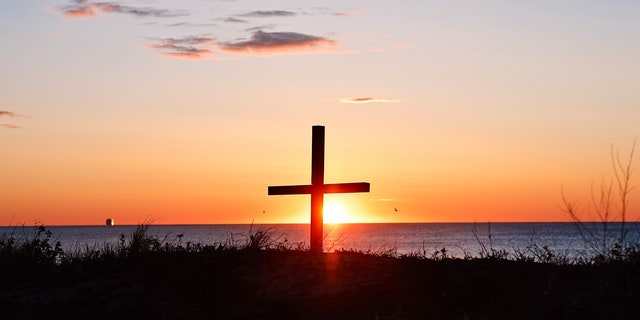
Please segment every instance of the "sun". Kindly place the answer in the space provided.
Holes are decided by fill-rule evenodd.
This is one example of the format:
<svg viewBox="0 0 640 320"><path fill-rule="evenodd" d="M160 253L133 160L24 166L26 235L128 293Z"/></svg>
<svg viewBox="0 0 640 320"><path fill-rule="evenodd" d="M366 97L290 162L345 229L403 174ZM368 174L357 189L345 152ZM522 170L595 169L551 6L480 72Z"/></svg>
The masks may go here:
<svg viewBox="0 0 640 320"><path fill-rule="evenodd" d="M324 223L329 224L334 224L347 223L354 222L354 219L349 214L345 208L340 202L331 201L324 204L323 217Z"/></svg>

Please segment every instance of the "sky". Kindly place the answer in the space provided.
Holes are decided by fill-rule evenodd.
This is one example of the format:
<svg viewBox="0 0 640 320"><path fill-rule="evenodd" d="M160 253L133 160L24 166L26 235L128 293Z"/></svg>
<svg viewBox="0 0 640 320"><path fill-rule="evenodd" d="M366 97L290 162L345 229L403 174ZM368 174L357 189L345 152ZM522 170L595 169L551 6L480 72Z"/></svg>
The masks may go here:
<svg viewBox="0 0 640 320"><path fill-rule="evenodd" d="M101 225L108 217L123 225L152 220L155 224L304 223L309 222L309 195L267 196L267 186L310 184L311 126L326 126L326 183L370 181L371 193L326 195L328 219L351 222L434 222L569 221L562 209L562 195L578 205L585 220L593 219L590 191L613 177L611 149L626 160L640 131L640 1L553 0L344 1L157 0L3 0L0 11L0 225ZM640 213L638 189L630 201L632 212ZM640 184L639 174L632 176L632 185Z"/></svg>

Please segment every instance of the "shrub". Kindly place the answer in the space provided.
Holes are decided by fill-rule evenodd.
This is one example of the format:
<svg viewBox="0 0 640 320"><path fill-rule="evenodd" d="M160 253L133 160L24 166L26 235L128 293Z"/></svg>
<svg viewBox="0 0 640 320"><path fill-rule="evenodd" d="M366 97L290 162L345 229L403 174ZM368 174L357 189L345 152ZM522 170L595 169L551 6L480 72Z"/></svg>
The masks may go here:
<svg viewBox="0 0 640 320"><path fill-rule="evenodd" d="M60 242L56 241L52 246L51 241L51 232L41 225L36 227L34 232L31 236L24 233L22 237L16 238L13 232L10 235L4 234L0 236L0 260L8 262L9 261L16 262L21 265L30 264L53 264L60 263L64 255Z"/></svg>

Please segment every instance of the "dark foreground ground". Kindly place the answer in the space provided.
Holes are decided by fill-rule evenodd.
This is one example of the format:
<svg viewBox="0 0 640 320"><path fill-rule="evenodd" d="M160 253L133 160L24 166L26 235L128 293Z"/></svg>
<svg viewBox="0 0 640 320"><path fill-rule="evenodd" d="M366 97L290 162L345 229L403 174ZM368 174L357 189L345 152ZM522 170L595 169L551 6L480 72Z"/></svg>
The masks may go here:
<svg viewBox="0 0 640 320"><path fill-rule="evenodd" d="M482 260L450 260L398 259L354 253L337 253L317 255L299 251L224 251L220 252L158 254L110 261L75 263L71 265L18 268L5 264L0 272L0 319L640 319L640 268L632 264L597 266L564 266L508 261Z"/></svg>

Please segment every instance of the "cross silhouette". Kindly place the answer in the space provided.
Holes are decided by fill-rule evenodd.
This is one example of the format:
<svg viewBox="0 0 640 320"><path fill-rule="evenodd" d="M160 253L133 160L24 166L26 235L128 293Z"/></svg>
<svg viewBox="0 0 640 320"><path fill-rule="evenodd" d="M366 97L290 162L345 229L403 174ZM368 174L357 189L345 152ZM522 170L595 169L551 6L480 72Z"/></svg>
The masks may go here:
<svg viewBox="0 0 640 320"><path fill-rule="evenodd" d="M312 126L312 174L311 185L268 186L268 195L311 194L311 200L310 239L310 251L317 253L322 253L323 249L323 204L324 194L331 193L343 193L366 192L370 192L370 184L367 182L349 183L329 184L324 184L324 158L325 130L325 126Z"/></svg>

